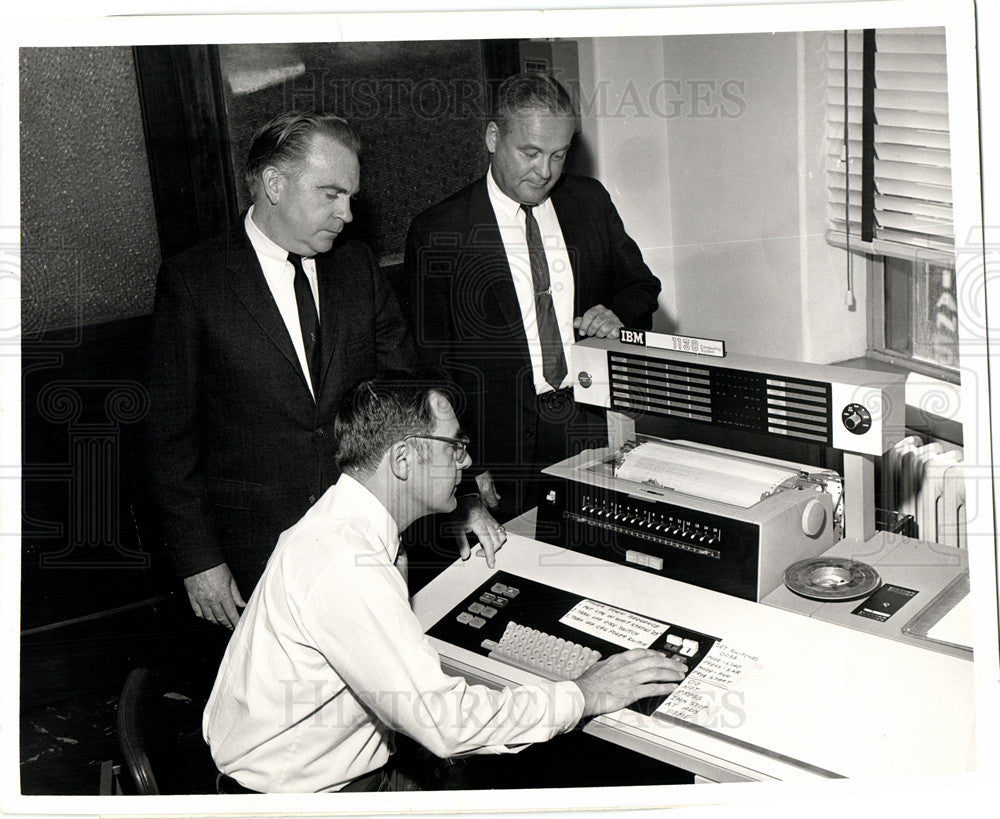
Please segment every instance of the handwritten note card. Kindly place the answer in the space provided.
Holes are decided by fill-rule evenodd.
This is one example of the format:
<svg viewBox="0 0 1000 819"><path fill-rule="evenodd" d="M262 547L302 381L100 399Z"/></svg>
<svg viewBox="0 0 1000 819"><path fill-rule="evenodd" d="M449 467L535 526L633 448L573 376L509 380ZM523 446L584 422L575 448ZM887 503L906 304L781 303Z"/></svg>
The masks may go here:
<svg viewBox="0 0 1000 819"><path fill-rule="evenodd" d="M663 623L596 601L585 599L575 605L560 621L581 631L625 648L648 647L666 631L668 626Z"/></svg>
<svg viewBox="0 0 1000 819"><path fill-rule="evenodd" d="M654 714L675 718L705 726L737 725L742 706L742 694L739 683L747 674L760 668L758 657L717 642L696 668L691 671L675 692L662 703Z"/></svg>

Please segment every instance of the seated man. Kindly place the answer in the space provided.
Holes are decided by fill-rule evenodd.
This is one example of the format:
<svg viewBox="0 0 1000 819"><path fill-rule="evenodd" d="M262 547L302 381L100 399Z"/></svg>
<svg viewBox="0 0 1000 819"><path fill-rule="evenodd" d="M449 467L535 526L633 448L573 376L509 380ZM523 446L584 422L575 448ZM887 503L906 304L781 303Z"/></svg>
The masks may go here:
<svg viewBox="0 0 1000 819"><path fill-rule="evenodd" d="M205 712L203 730L219 770L221 793L387 790L394 731L402 731L440 757L478 752L501 753L569 731L585 716L617 710L640 698L668 694L682 677L683 666L652 650L632 649L595 664L577 680L495 690L446 675L409 604L403 555L399 552L399 532L419 517L456 508L455 488L471 460L445 385L424 377L388 374L361 383L343 402L336 420L337 460L342 476L295 525L282 534L229 644Z"/></svg>

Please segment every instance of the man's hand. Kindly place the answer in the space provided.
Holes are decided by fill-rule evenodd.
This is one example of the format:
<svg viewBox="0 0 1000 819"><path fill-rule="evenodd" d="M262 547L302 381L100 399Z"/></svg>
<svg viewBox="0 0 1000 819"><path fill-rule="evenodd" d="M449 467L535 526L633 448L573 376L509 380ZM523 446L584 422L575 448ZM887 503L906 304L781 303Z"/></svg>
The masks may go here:
<svg viewBox="0 0 1000 819"><path fill-rule="evenodd" d="M459 521L458 537L460 556L465 561L471 556L471 550L466 533L471 532L478 538L481 548L478 552L483 554L490 569L495 566L495 555L506 540L506 533L487 510L479 497L473 495L460 498L458 511Z"/></svg>
<svg viewBox="0 0 1000 819"><path fill-rule="evenodd" d="M683 678L687 670L683 663L668 658L660 652L636 648L617 654L595 664L582 675L574 681L585 696L584 716L590 716L619 710L640 699L669 694Z"/></svg>
<svg viewBox="0 0 1000 819"><path fill-rule="evenodd" d="M192 608L196 616L224 626L231 631L240 618L238 608L246 607L246 603L241 596L237 585L226 562L212 568L184 579L184 586L187 591Z"/></svg>
<svg viewBox="0 0 1000 819"><path fill-rule="evenodd" d="M489 470L486 470L476 476L475 479L482 503L489 509L495 509L499 504L501 497L497 491Z"/></svg>
<svg viewBox="0 0 1000 819"><path fill-rule="evenodd" d="M581 317L574 318L574 327L580 336L589 336L618 338L620 329L624 326L612 310L598 304L588 309Z"/></svg>

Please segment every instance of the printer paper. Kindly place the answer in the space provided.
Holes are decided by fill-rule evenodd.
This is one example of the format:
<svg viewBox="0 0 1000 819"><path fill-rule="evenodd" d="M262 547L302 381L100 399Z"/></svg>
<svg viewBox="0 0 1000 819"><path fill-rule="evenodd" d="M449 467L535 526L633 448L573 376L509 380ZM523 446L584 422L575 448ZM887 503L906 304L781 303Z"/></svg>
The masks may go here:
<svg viewBox="0 0 1000 819"><path fill-rule="evenodd" d="M618 478L644 484L649 484L698 497L748 508L780 489L795 485L803 473L792 469L694 449L680 445L646 440L624 453L614 473Z"/></svg>

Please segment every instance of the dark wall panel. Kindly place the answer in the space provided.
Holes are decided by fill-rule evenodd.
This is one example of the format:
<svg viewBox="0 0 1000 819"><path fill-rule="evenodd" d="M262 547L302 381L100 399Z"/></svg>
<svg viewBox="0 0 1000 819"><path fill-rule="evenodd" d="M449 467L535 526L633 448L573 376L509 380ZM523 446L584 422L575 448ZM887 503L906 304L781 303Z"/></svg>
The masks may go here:
<svg viewBox="0 0 1000 819"><path fill-rule="evenodd" d="M155 276L160 256L132 52L124 47L84 47L76 48L25 48L20 51L21 228L22 330L26 338L41 331L131 317L151 311Z"/></svg>
<svg viewBox="0 0 1000 819"><path fill-rule="evenodd" d="M351 121L363 141L361 193L357 200L350 234L369 243L384 264L400 261L409 220L422 210L444 198L486 170L487 158L483 137L487 107L482 48L479 40L436 42L379 42L220 46L220 56L235 167L239 176L252 134L260 124L281 111L295 109L336 113ZM250 204L241 178L238 185L241 210Z"/></svg>

